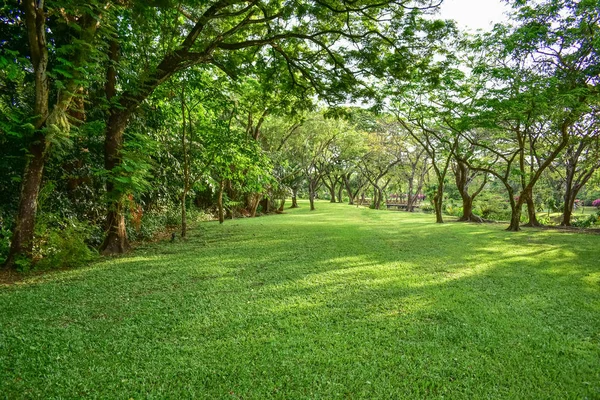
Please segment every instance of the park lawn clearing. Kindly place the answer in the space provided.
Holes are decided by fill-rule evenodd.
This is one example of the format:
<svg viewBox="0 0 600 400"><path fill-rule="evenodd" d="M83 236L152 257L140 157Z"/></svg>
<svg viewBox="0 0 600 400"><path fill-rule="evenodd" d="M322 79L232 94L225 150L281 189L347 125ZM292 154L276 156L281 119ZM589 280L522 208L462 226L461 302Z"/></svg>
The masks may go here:
<svg viewBox="0 0 600 400"><path fill-rule="evenodd" d="M433 215L371 210L319 201L311 213L306 202L282 215L196 224L187 240L143 245L126 257L107 259L82 269L55 272L0 287L0 398L133 398L280 399L505 398L600 398L600 236L528 229L518 233L504 232L505 225L487 224L433 223Z"/></svg>

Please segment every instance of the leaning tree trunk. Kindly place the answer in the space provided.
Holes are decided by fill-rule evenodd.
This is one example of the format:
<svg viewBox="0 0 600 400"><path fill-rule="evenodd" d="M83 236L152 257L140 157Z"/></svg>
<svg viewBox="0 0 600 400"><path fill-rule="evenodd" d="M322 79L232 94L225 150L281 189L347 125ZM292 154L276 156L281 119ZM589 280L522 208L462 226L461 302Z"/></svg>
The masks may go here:
<svg viewBox="0 0 600 400"><path fill-rule="evenodd" d="M338 203L342 203L343 201L343 187L341 183L341 181L339 186L338 193Z"/></svg>
<svg viewBox="0 0 600 400"><path fill-rule="evenodd" d="M256 214L258 206L262 197L262 195L256 193L252 195L251 196L251 217L256 217Z"/></svg>
<svg viewBox="0 0 600 400"><path fill-rule="evenodd" d="M276 210L280 213L282 213L284 211L284 207L286 200L286 198L284 197L282 197L280 205L278 209Z"/></svg>

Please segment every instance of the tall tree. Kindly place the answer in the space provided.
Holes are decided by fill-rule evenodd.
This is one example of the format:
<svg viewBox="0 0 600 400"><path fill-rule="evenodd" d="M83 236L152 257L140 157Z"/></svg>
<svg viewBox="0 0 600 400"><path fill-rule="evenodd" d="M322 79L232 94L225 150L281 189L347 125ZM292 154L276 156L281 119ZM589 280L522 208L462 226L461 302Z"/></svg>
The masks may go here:
<svg viewBox="0 0 600 400"><path fill-rule="evenodd" d="M27 54L21 54L27 58L29 65L21 64L24 72L34 83L34 94L30 113L19 124L28 126L27 151L25 169L23 174L18 211L13 232L10 251L4 265L11 268L18 260L31 260L35 222L37 211L37 198L40 190L45 163L53 141L58 137L67 136L70 129L69 111L82 86L86 85L84 72L91 57L95 54L94 43L101 13L105 5L100 2L92 1L85 5L69 1L50 2L26 0L21 3L20 12L15 12L18 16L10 23L24 27L22 33L27 39Z"/></svg>

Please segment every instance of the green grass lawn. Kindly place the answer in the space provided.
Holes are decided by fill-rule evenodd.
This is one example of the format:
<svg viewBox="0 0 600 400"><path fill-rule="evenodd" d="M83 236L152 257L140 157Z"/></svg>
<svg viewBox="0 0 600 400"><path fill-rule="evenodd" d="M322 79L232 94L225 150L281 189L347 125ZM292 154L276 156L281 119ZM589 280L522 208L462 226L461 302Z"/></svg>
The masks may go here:
<svg viewBox="0 0 600 400"><path fill-rule="evenodd" d="M505 225L434 224L432 215L370 210L320 202L315 212L309 212L307 203L282 215L196 225L187 241L143 245L128 257L104 260L87 268L35 276L11 286L0 287L0 398L102 398L311 399L350 398L354 399L439 398L600 399L600 236L535 230L512 233L504 231Z"/></svg>

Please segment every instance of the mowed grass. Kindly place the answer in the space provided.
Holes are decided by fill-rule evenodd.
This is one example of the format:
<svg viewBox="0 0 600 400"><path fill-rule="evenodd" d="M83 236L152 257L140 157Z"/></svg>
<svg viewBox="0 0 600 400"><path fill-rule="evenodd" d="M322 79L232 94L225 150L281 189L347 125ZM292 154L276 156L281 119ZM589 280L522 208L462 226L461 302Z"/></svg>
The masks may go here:
<svg viewBox="0 0 600 400"><path fill-rule="evenodd" d="M52 273L0 288L0 396L7 398L97 398L314 399L479 398L560 399L600 399L600 236L525 229L517 234L504 231L505 225L434 224L432 215L382 211L318 202L317 211L309 212L307 203L282 215L196 225L188 240L145 245L127 257L108 259L84 269Z"/></svg>

